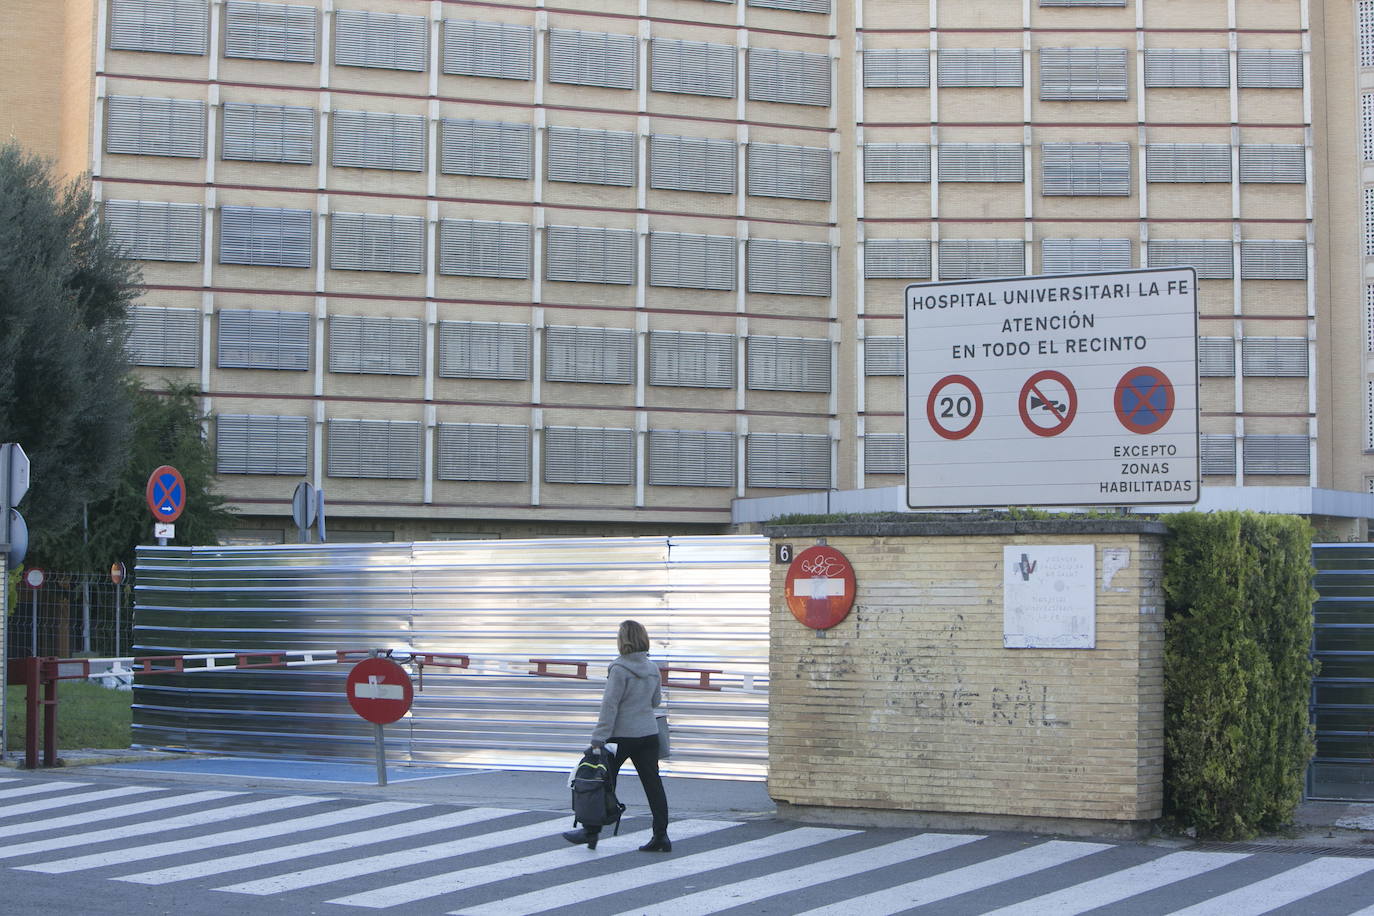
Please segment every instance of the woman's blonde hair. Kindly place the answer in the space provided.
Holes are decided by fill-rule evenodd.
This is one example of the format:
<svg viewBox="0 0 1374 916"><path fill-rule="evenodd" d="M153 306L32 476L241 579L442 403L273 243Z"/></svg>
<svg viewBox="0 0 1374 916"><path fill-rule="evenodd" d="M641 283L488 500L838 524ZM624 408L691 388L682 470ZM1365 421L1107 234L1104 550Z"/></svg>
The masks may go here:
<svg viewBox="0 0 1374 916"><path fill-rule="evenodd" d="M634 620L625 620L620 624L618 634L618 652L623 655L638 652L647 652L650 647L650 643L647 631L643 625Z"/></svg>

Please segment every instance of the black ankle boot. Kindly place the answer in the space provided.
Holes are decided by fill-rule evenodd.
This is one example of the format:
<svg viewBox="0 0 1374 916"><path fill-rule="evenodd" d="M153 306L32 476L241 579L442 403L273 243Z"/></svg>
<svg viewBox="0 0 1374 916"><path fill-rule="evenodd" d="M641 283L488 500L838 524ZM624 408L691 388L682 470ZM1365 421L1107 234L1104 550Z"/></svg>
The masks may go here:
<svg viewBox="0 0 1374 916"><path fill-rule="evenodd" d="M655 833L649 842L639 847L639 851L654 852L671 852L673 846L666 833Z"/></svg>
<svg viewBox="0 0 1374 916"><path fill-rule="evenodd" d="M564 839L573 844L585 844L589 849L595 850L600 833L590 833L582 827L576 830L564 832L562 835Z"/></svg>

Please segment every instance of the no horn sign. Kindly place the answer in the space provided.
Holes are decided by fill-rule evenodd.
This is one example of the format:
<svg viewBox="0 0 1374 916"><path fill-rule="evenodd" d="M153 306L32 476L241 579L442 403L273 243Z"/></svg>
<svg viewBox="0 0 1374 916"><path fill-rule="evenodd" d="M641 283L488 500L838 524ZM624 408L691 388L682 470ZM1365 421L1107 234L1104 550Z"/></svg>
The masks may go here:
<svg viewBox="0 0 1374 916"><path fill-rule="evenodd" d="M1197 282L1192 267L917 284L906 289L908 505L914 509L1020 505L1104 506L1191 504L1199 497L1197 342Z"/></svg>

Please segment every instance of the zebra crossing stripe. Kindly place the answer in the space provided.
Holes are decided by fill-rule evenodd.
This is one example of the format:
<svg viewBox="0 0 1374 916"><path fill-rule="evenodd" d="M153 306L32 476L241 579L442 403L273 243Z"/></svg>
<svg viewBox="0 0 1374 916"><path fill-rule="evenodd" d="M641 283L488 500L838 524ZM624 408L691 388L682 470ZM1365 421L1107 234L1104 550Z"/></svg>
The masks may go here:
<svg viewBox="0 0 1374 916"><path fill-rule="evenodd" d="M1374 905L1361 909L1347 916L1374 916Z"/></svg>
<svg viewBox="0 0 1374 916"><path fill-rule="evenodd" d="M1374 860L1332 857L1321 857L1299 866L1175 912L1173 916L1256 916L1298 900L1374 869Z"/></svg>
<svg viewBox="0 0 1374 916"><path fill-rule="evenodd" d="M237 792L219 791L205 791L184 795L172 796L63 816L9 825L0 827L0 838L76 826L83 826L94 822L142 814L158 810L217 800L242 794Z"/></svg>
<svg viewBox="0 0 1374 916"><path fill-rule="evenodd" d="M309 804L316 804L334 799L312 796L284 796L158 820L109 828L103 830L74 834L0 847L0 859L11 858L59 849L65 850L76 846L151 834L187 827L192 828L236 818L275 812Z"/></svg>
<svg viewBox="0 0 1374 916"><path fill-rule="evenodd" d="M825 828L803 827L687 856L678 856L618 872L588 878L460 910L462 916L512 916L542 912L549 909L586 902L597 898L670 880L797 850L857 832Z"/></svg>
<svg viewBox="0 0 1374 916"><path fill-rule="evenodd" d="M0 789L0 800L17 797L61 791L71 789L88 787L90 783L62 781L53 781L30 784L6 789ZM0 808L0 816L6 816L4 808Z"/></svg>
<svg viewBox="0 0 1374 916"><path fill-rule="evenodd" d="M709 889L647 907L638 907L620 916L705 916L714 912L900 863L962 846L986 838L980 835L959 835L930 833L738 882Z"/></svg>
<svg viewBox="0 0 1374 916"><path fill-rule="evenodd" d="M637 851L637 846L649 839L649 831L640 831L626 835L604 838L596 851L590 851L581 846L569 847L556 833L545 835L550 843L557 842L562 848L515 859L432 876L330 900L331 903L379 909L429 898L452 892L572 865L584 865L589 862ZM673 833L675 838L685 839L736 826L736 822L693 820L674 822Z"/></svg>
<svg viewBox="0 0 1374 916"><path fill-rule="evenodd" d="M419 820L409 821L362 831L228 857L213 858L203 862L175 866L162 869L119 877L115 880L148 885L160 885L276 863L323 853L340 851L441 830L452 829L511 814L508 809L476 808Z"/></svg>
<svg viewBox="0 0 1374 916"><path fill-rule="evenodd" d="M54 861L20 866L20 870L57 874L91 869L110 865L193 852L315 829L413 810L424 806L412 803L380 802L224 832L133 847L127 847Z"/></svg>
<svg viewBox="0 0 1374 916"><path fill-rule="evenodd" d="M886 916L976 890L1069 862L1114 847L1109 844L1063 841L1049 841L1036 846L869 894L852 898L827 906L809 910L799 916L846 916L858 912L871 916Z"/></svg>
<svg viewBox="0 0 1374 916"><path fill-rule="evenodd" d="M556 831L568 824L566 815L553 819L493 833L476 835L415 848L332 864L214 889L221 891L264 896L328 883L526 841L557 836ZM512 816L521 812L504 811Z"/></svg>
<svg viewBox="0 0 1374 916"><path fill-rule="evenodd" d="M122 787L102 790L74 795L65 795L59 798L50 798L12 805L0 809L0 817L6 818L101 800L158 791L157 787ZM30 826L25 823L11 826L27 830Z"/></svg>
<svg viewBox="0 0 1374 916"><path fill-rule="evenodd" d="M1072 916L1186 879L1247 858L1249 854L1189 852L1171 853L1154 860L1079 884L995 910L983 916Z"/></svg>

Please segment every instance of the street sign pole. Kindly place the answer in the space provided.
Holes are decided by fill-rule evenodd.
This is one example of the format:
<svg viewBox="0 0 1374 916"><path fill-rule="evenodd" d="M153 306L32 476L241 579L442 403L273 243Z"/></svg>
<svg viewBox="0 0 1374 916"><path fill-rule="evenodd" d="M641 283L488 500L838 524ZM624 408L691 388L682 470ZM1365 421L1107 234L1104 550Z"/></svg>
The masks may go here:
<svg viewBox="0 0 1374 916"><path fill-rule="evenodd" d="M23 561L28 542L27 528L22 517L14 507L24 496L28 489L30 477L30 462L19 443L2 443L0 447L0 761L5 760L8 741L7 717L8 647L7 633L9 617L8 598L10 565L16 566Z"/></svg>
<svg viewBox="0 0 1374 916"><path fill-rule="evenodd" d="M385 787L387 784L384 737L384 725L380 722L374 722L375 755L377 775L377 785ZM377 649L371 649L367 656L374 659L378 657Z"/></svg>

